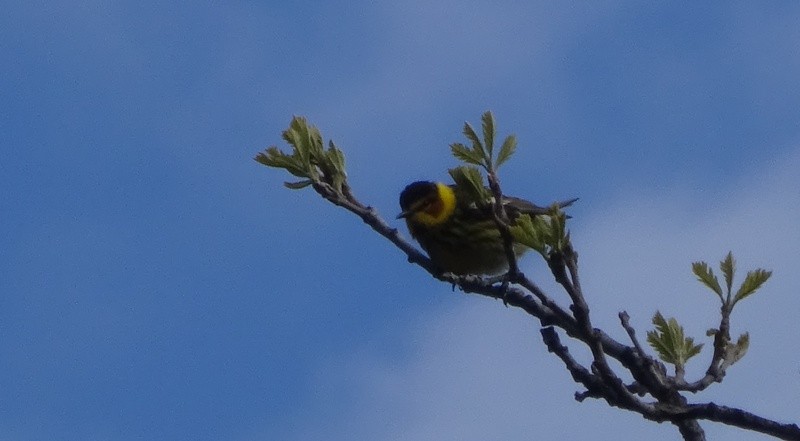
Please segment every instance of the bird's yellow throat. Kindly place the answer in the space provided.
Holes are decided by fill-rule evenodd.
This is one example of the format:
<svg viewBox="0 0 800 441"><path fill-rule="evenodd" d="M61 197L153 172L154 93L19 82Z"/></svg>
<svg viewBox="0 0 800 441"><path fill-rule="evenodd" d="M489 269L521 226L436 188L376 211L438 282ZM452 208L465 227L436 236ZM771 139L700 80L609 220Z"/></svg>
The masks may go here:
<svg viewBox="0 0 800 441"><path fill-rule="evenodd" d="M456 198L455 193L452 188L442 183L436 183L438 197L436 202L431 204L424 210L418 211L412 215L412 220L417 223L427 226L435 226L443 223L448 220L453 213L456 207Z"/></svg>

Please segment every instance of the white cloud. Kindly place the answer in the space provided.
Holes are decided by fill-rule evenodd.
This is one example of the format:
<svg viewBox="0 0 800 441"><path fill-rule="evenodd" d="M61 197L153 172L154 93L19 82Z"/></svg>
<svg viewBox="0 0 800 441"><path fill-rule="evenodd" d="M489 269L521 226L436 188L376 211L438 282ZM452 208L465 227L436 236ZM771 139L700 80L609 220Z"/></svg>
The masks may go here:
<svg viewBox="0 0 800 441"><path fill-rule="evenodd" d="M507 310L499 303L471 297L448 311L428 317L413 326L407 338L414 342L412 358L404 362L359 356L333 370L326 365L326 377L344 379L356 396L355 408L342 411L333 404L320 413L331 412L324 427L305 428L295 439L453 440L529 439L532 434L544 438L557 438L569 433L568 438L580 439L595 436L606 417L597 414L595 404L581 405L573 400L571 394L576 388L566 373L541 345L536 321L515 310ZM664 431L658 427L651 428L630 416L619 414L610 417L626 428L633 424L653 435ZM608 434L615 433L609 426Z"/></svg>

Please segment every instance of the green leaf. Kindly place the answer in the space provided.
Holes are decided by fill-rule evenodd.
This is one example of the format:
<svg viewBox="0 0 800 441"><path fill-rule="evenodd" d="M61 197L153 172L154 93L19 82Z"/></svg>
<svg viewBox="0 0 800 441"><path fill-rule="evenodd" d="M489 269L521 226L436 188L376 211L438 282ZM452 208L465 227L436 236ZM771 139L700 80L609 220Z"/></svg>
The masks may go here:
<svg viewBox="0 0 800 441"><path fill-rule="evenodd" d="M672 364L681 369L690 358L698 354L702 348L702 344L695 345L693 337L685 337L683 327L673 318L666 320L660 312L656 312L652 321L655 326L655 330L647 332L647 341L658 353L660 358L665 362Z"/></svg>
<svg viewBox="0 0 800 441"><path fill-rule="evenodd" d="M693 338L687 338L686 342L687 348L686 360L687 360L699 354L701 351L704 344L701 343L694 346L694 342Z"/></svg>
<svg viewBox="0 0 800 441"><path fill-rule="evenodd" d="M504 141L499 152L496 163L497 167L498 167L508 160L513 154L515 152L517 143L515 135L509 135Z"/></svg>
<svg viewBox="0 0 800 441"><path fill-rule="evenodd" d="M483 182L483 177L478 169L472 166L459 166L448 171L456 185L457 189L466 194L470 201L479 206L486 204L490 200L491 195Z"/></svg>
<svg viewBox="0 0 800 441"><path fill-rule="evenodd" d="M466 121L463 129L463 133L472 143L472 151L476 154L481 158L481 165L486 161L487 157L486 151L485 151L481 141L472 126Z"/></svg>
<svg viewBox="0 0 800 441"><path fill-rule="evenodd" d="M337 192L341 193L343 185L346 179L346 175L343 169L343 164L344 158L340 151L333 151L329 150L326 155L329 171L326 171L326 179L334 188Z"/></svg>
<svg viewBox="0 0 800 441"><path fill-rule="evenodd" d="M570 235L566 227L566 214L555 205L551 209L549 215L535 215L537 216L523 215L519 216L510 227L511 232L516 242L523 244L539 252L543 257L547 258L552 251L562 251L570 244Z"/></svg>
<svg viewBox="0 0 800 441"><path fill-rule="evenodd" d="M733 302L735 304L739 301L753 294L757 290L771 277L772 273L773 272L762 269L758 269L748 272L744 281L736 293Z"/></svg>
<svg viewBox="0 0 800 441"><path fill-rule="evenodd" d="M302 124L303 118L301 117L293 117L288 128L282 132L282 137L288 144L292 146L294 150L298 150L303 144L302 142L302 138L298 132L297 127Z"/></svg>
<svg viewBox="0 0 800 441"><path fill-rule="evenodd" d="M320 132L315 126L306 124L306 134L309 150L314 157L319 158L324 154L323 143L322 137Z"/></svg>
<svg viewBox="0 0 800 441"><path fill-rule="evenodd" d="M668 362L673 362L675 358L671 355L675 352L674 343L671 338L666 338L666 337L670 331L669 325L660 312L657 311L652 320L652 323L656 326L656 330L650 331L647 332L647 341L659 354L662 359Z"/></svg>
<svg viewBox="0 0 800 441"><path fill-rule="evenodd" d="M311 167L310 153L306 143L304 141L304 137L298 129L298 125L300 125L303 120L299 117L294 117L289 128L282 133L283 138L293 147L294 154L301 162L304 168L310 169Z"/></svg>
<svg viewBox="0 0 800 441"><path fill-rule="evenodd" d="M484 144L488 152L488 157L490 161L493 156L493 152L495 133L495 121L493 115L490 111L486 111L482 116L482 125Z"/></svg>
<svg viewBox="0 0 800 441"><path fill-rule="evenodd" d="M346 181L345 162L344 155L331 140L328 149L324 150L322 134L315 126L309 124L304 117L294 116L291 121L288 128L282 132L282 137L292 148L291 155L283 152L273 145L263 152L256 155L255 160L267 166L286 169L291 174L305 179L295 182L284 183L288 188L295 189L303 188L315 182L323 181L333 187L340 192Z"/></svg>
<svg viewBox="0 0 800 441"><path fill-rule="evenodd" d="M562 251L564 246L569 243L569 234L566 229L566 214L562 211L560 209L557 203L555 203L550 207L550 212L551 240L550 244L555 250Z"/></svg>
<svg viewBox="0 0 800 441"><path fill-rule="evenodd" d="M314 182L310 180L302 180L304 181L292 182L284 182L284 186L290 189L295 189L295 190L304 188L312 184Z"/></svg>
<svg viewBox="0 0 800 441"><path fill-rule="evenodd" d="M510 228L510 230L515 242L522 244L536 251L544 257L547 255L547 239L549 226L544 216L532 216L525 214L518 217Z"/></svg>
<svg viewBox="0 0 800 441"><path fill-rule="evenodd" d="M272 157L276 155L285 155L275 146L270 146L263 152L258 152L253 159L258 162L266 166L280 168L283 168L277 165Z"/></svg>
<svg viewBox="0 0 800 441"><path fill-rule="evenodd" d="M720 268L722 273L723 273L728 295L730 295L732 287L732 283L735 272L736 267L736 263L730 250L726 257L720 263Z"/></svg>
<svg viewBox="0 0 800 441"><path fill-rule="evenodd" d="M749 347L749 333L743 333L739 338L735 344L729 344L726 350L729 353L725 355L730 361L731 365L737 362L743 358L746 354Z"/></svg>
<svg viewBox="0 0 800 441"><path fill-rule="evenodd" d="M335 171L343 176L346 176L345 161L344 155L342 151L336 147L333 141L329 141L329 148L327 152L327 155Z"/></svg>
<svg viewBox="0 0 800 441"><path fill-rule="evenodd" d="M294 116L288 129L283 132L283 138L292 146L304 165L307 167L312 175L317 173L311 166L319 165L324 155L322 137L320 131L314 126L309 124L304 117Z"/></svg>
<svg viewBox="0 0 800 441"><path fill-rule="evenodd" d="M480 165L483 163L483 159L476 153L468 148L464 145L460 143L453 143L450 147L453 155L458 159L469 164Z"/></svg>
<svg viewBox="0 0 800 441"><path fill-rule="evenodd" d="M287 169L286 170L294 176L306 178L309 177L309 173L299 158L295 155L290 156L282 152L275 146L271 146L263 152L258 153L254 158L257 162L270 167Z"/></svg>
<svg viewBox="0 0 800 441"><path fill-rule="evenodd" d="M515 242L518 242L534 250L546 259L552 247L553 240L552 223L551 219L546 216L532 216L528 214L524 214L516 219L510 229Z"/></svg>
<svg viewBox="0 0 800 441"><path fill-rule="evenodd" d="M711 269L706 262L694 262L692 265L693 272L699 281L717 294L723 300L723 294L718 280Z"/></svg>

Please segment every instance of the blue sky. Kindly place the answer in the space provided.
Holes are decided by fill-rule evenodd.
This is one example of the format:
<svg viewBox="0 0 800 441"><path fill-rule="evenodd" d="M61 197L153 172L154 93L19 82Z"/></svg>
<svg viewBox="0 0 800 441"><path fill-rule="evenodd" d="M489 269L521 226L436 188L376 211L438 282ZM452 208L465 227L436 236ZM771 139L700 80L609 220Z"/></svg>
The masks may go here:
<svg viewBox="0 0 800 441"><path fill-rule="evenodd" d="M800 393L797 322L800 183L800 6L793 2L707 2L699 5L628 2L330 2L198 2L190 6L88 1L68 3L16 2L0 17L0 144L0 333L0 439L17 440L351 440L575 439L677 439L677 431L593 402L577 403L571 397L577 387L540 341L537 322L494 301L458 293L432 280L358 220L308 192L283 189L284 174L255 164L251 156L279 139L293 114L305 115L344 150L355 194L390 219L397 211L397 194L410 180L446 178L446 169L457 164L448 152L466 119L478 125L480 113L491 108L502 132L518 135L518 153L502 171L505 192L543 203L578 195L571 226L595 323L622 339L615 313L625 308L642 335L655 309L678 318L697 339L713 324L717 305L689 274L692 260L716 262L732 249L742 270L759 266L775 270L773 279L734 313L733 332L751 331L751 350L720 385L693 399L743 407L772 418L796 422ZM706 423L710 439L766 439ZM561 300L539 261L529 258L522 266ZM711 352L704 350L688 371L698 374Z"/></svg>

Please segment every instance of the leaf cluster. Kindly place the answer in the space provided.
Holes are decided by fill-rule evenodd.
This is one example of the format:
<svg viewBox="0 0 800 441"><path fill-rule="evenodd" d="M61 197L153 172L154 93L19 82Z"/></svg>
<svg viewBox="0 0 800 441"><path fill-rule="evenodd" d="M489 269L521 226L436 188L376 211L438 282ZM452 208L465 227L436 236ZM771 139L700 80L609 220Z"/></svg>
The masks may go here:
<svg viewBox="0 0 800 441"><path fill-rule="evenodd" d="M729 336L730 316L735 305L740 301L754 294L771 276L773 272L758 268L747 273L745 279L734 293L733 282L736 270L736 262L730 251L718 266L723 276L724 288L718 277L706 262L702 261L692 263L692 270L698 281L712 291L721 300L721 322L718 328L709 330L706 335L714 337L714 359L711 364L717 368L723 365L729 366L739 361L747 352L749 345L749 334L745 332L733 344ZM665 320L658 311L652 319L656 329L647 333L647 341L658 353L662 360L676 366L676 371L681 370L688 359L697 354L702 349L702 344L694 345L694 339L684 336L683 329L674 318Z"/></svg>
<svg viewBox="0 0 800 441"><path fill-rule="evenodd" d="M570 242L569 233L566 229L566 214L555 204L551 207L550 216L532 216L525 214L518 217L510 228L511 233L514 237L514 241L527 246L536 251L546 259L554 252L562 252Z"/></svg>
<svg viewBox="0 0 800 441"><path fill-rule="evenodd" d="M494 154L495 139L496 137L495 120L491 111L487 111L481 116L482 126L482 137L479 137L475 130L469 122L465 122L463 132L470 144L470 146L460 143L451 143L451 151L456 158L468 164L479 166L485 169L488 173L492 173L510 158L516 150L517 141L515 135L510 135L505 138L496 156Z"/></svg>
<svg viewBox="0 0 800 441"><path fill-rule="evenodd" d="M293 151L289 154L285 153L275 146L270 146L263 152L258 153L254 159L258 162L269 167L286 169L290 174L303 179L295 182L284 182L285 186L291 189L300 189L318 182L324 182L330 185L338 192L342 192L342 187L346 182L345 161L343 152L330 140L327 151L323 146L323 141L320 131L314 126L309 124L304 117L294 116L291 121L289 128L281 133L283 138L291 147Z"/></svg>
<svg viewBox="0 0 800 441"><path fill-rule="evenodd" d="M454 156L467 164L448 170L456 185L466 196L470 201L478 206L484 206L494 202L494 196L484 183L481 167L489 176L491 181L498 167L504 163L512 156L516 149L516 137L512 135L507 136L503 142L497 155L495 156L495 144L496 132L494 117L490 110L482 113L482 135L480 137L469 122L464 122L463 133L469 142L470 146L457 142L450 145L451 151Z"/></svg>
<svg viewBox="0 0 800 441"><path fill-rule="evenodd" d="M703 344L694 344L694 339L690 337L686 337L682 326L673 318L665 319L661 313L657 311L652 320L656 330L647 331L647 341L657 352L662 360L668 363L675 365L677 370L682 370L688 360L692 357L696 355L701 351Z"/></svg>
<svg viewBox="0 0 800 441"><path fill-rule="evenodd" d="M736 269L736 263L730 251L725 258L720 262L720 270L723 275L725 283L725 291L723 291L718 278L708 264L702 261L693 263L692 268L693 272L699 281L717 295L723 304L727 306L731 309L740 301L754 294L771 276L772 272L760 268L750 271L746 274L745 279L735 293L732 291L733 281Z"/></svg>
<svg viewBox="0 0 800 441"><path fill-rule="evenodd" d="M483 176L478 168L473 166L459 166L448 171L456 185L464 194L468 198L469 202L474 204L479 207L485 204L492 199L491 193L484 184Z"/></svg>

